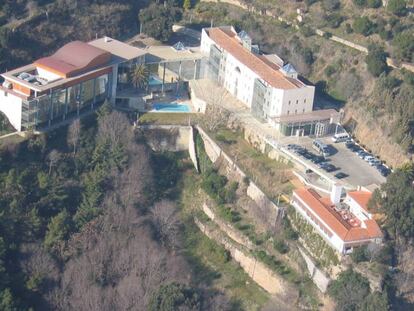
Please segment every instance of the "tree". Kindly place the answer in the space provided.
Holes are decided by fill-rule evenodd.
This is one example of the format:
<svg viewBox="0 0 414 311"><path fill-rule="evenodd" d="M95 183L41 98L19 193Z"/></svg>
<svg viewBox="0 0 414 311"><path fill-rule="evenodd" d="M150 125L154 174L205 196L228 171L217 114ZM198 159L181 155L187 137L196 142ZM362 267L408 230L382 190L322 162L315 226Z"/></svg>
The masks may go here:
<svg viewBox="0 0 414 311"><path fill-rule="evenodd" d="M191 0L184 0L183 4L183 8L186 10L192 9L191 8Z"/></svg>
<svg viewBox="0 0 414 311"><path fill-rule="evenodd" d="M387 9L392 13L398 16L402 16L406 14L407 13L406 2L405 0L389 0L387 5Z"/></svg>
<svg viewBox="0 0 414 311"><path fill-rule="evenodd" d="M168 41L168 40L172 34L172 27L175 21L179 19L180 15L180 10L175 7L170 4L172 3L167 3L166 5L158 4L151 4L148 8L142 9L139 14L139 20L142 26L143 32L150 36L155 38L164 42Z"/></svg>
<svg viewBox="0 0 414 311"><path fill-rule="evenodd" d="M328 11L333 11L339 9L340 5L340 1L338 0L323 0L322 3L323 8L327 10Z"/></svg>
<svg viewBox="0 0 414 311"><path fill-rule="evenodd" d="M345 271L340 274L338 278L331 283L328 289L329 295L335 299L337 306L336 310L345 311L356 311L361 309L359 309L365 298L370 292L369 281L364 277L351 269Z"/></svg>
<svg viewBox="0 0 414 311"><path fill-rule="evenodd" d="M368 48L368 54L365 59L367 66L369 72L373 75L377 77L381 75L382 73L387 71L388 68L386 60L386 54L383 49L382 47L375 45L370 45Z"/></svg>
<svg viewBox="0 0 414 311"><path fill-rule="evenodd" d="M138 64L131 70L130 77L131 81L133 85L137 88L146 89L148 85L149 77L149 71L145 65L143 64Z"/></svg>
<svg viewBox="0 0 414 311"><path fill-rule="evenodd" d="M392 42L396 56L403 61L414 62L414 33L411 31L407 31L397 34Z"/></svg>
<svg viewBox="0 0 414 311"><path fill-rule="evenodd" d="M382 5L382 1L380 0L367 0L367 6L370 8L378 8Z"/></svg>
<svg viewBox="0 0 414 311"><path fill-rule="evenodd" d="M53 167L58 163L61 158L61 153L55 149L54 149L49 153L48 157L49 165L49 170L48 174L50 175Z"/></svg>
<svg viewBox="0 0 414 311"><path fill-rule="evenodd" d="M71 231L71 220L69 215L66 210L64 210L58 214L54 217L53 217L48 225L48 229L44 241L44 245L49 249L53 248L57 243L66 239Z"/></svg>
<svg viewBox="0 0 414 311"><path fill-rule="evenodd" d="M360 310L369 311L386 311L390 310L387 294L385 292L381 293L379 292L375 292L369 295L368 295L364 301Z"/></svg>
<svg viewBox="0 0 414 311"><path fill-rule="evenodd" d="M398 169L388 177L386 183L383 184L380 189L374 192L373 199L370 204L374 207L378 208L386 215L385 226L390 234L395 239L403 238L406 239L411 239L414 235L414 226L412 225L414 222L414 193L412 184L413 180L410 172Z"/></svg>
<svg viewBox="0 0 414 311"><path fill-rule="evenodd" d="M195 290L182 284L174 283L170 283L172 284L162 285L159 289L153 296L150 301L148 311L164 311L187 310L192 310L194 311L201 310L201 299Z"/></svg>
<svg viewBox="0 0 414 311"><path fill-rule="evenodd" d="M68 131L67 144L73 147L73 155L75 156L78 144L79 144L80 137L81 127L80 119L78 117L69 127Z"/></svg>
<svg viewBox="0 0 414 311"><path fill-rule="evenodd" d="M353 0L354 3L358 6L362 7L366 6L367 0Z"/></svg>
<svg viewBox="0 0 414 311"><path fill-rule="evenodd" d="M362 16L364 17L359 17L355 18L353 25L353 28L355 32L362 34L365 36L367 36L373 33L375 26L370 20L367 16Z"/></svg>
<svg viewBox="0 0 414 311"><path fill-rule="evenodd" d="M151 210L152 222L157 236L163 245L173 248L177 245L177 241L179 225L179 220L176 212L176 208L173 202L164 200L164 201L157 202Z"/></svg>

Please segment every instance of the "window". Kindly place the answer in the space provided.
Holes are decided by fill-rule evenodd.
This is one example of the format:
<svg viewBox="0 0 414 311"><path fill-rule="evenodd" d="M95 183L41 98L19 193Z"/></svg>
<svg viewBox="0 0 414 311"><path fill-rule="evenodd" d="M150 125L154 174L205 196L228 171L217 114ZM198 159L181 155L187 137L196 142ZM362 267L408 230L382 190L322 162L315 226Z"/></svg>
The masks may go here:
<svg viewBox="0 0 414 311"><path fill-rule="evenodd" d="M290 99L288 103L290 106L291 102Z"/></svg>
<svg viewBox="0 0 414 311"><path fill-rule="evenodd" d="M288 116L290 112L290 111L288 109L287 114Z"/></svg>
<svg viewBox="0 0 414 311"><path fill-rule="evenodd" d="M295 114L297 114L297 109L295 109Z"/></svg>
<svg viewBox="0 0 414 311"><path fill-rule="evenodd" d="M304 103L306 103L306 97L304 100Z"/></svg>
<svg viewBox="0 0 414 311"><path fill-rule="evenodd" d="M305 108L303 108L303 113L305 113Z"/></svg>
<svg viewBox="0 0 414 311"><path fill-rule="evenodd" d="M298 104L298 100L296 100L296 104Z"/></svg>

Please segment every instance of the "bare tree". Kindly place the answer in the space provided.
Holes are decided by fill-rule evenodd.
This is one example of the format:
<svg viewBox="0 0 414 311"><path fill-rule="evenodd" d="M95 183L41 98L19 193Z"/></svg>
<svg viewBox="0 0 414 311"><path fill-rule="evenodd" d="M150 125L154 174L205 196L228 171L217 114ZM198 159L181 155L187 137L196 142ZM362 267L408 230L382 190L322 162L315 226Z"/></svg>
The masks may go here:
<svg viewBox="0 0 414 311"><path fill-rule="evenodd" d="M114 111L109 114L104 116L99 120L98 131L98 139L102 140L106 140L110 143L111 149L121 144L125 146L132 140L133 132L128 119L125 114L117 111Z"/></svg>
<svg viewBox="0 0 414 311"><path fill-rule="evenodd" d="M177 242L179 224L179 220L177 214L176 208L173 202L164 200L155 204L151 211L152 219L152 223L153 223L158 236L162 244L173 248L177 246Z"/></svg>
<svg viewBox="0 0 414 311"><path fill-rule="evenodd" d="M55 149L54 149L49 153L48 158L49 166L49 170L48 174L50 175L53 167L57 165L57 164L61 158L61 153Z"/></svg>
<svg viewBox="0 0 414 311"><path fill-rule="evenodd" d="M206 112L202 119L202 124L211 132L215 132L218 128L226 126L229 119L230 114L227 110L220 106L209 105L206 110Z"/></svg>
<svg viewBox="0 0 414 311"><path fill-rule="evenodd" d="M77 147L79 143L81 130L81 126L80 119L76 119L70 126L68 131L67 144L73 147L73 156L75 156L77 149Z"/></svg>

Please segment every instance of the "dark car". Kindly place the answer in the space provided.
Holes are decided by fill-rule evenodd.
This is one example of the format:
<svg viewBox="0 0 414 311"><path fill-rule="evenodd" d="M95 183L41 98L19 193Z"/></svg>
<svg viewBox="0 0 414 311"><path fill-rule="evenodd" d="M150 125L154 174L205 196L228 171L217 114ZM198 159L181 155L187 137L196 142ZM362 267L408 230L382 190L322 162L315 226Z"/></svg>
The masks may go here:
<svg viewBox="0 0 414 311"><path fill-rule="evenodd" d="M326 161L326 159L324 157L315 155L311 158L311 162L316 163L314 164L318 164Z"/></svg>
<svg viewBox="0 0 414 311"><path fill-rule="evenodd" d="M382 176L387 177L390 173L390 169L386 167L383 165L377 165L376 167L378 171L379 171Z"/></svg>
<svg viewBox="0 0 414 311"><path fill-rule="evenodd" d="M337 179L341 179L347 177L348 177L348 175L342 172L340 172L334 175Z"/></svg>
<svg viewBox="0 0 414 311"><path fill-rule="evenodd" d="M326 171L327 172L332 172L336 170L338 170L338 168L331 164L326 163L322 163L320 166L320 168Z"/></svg>

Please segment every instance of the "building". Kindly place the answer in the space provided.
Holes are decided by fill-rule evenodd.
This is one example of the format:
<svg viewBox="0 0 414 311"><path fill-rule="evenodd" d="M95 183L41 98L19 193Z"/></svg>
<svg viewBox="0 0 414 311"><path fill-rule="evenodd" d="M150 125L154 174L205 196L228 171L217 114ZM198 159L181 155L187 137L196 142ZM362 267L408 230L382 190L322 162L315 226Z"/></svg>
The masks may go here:
<svg viewBox="0 0 414 311"><path fill-rule="evenodd" d="M352 191L347 193L345 199L341 200L342 187L334 184L330 197L321 197L315 190L307 188L302 188L294 190L291 203L299 214L310 223L321 236L336 250L342 254L346 254L351 253L354 247L365 245L372 243L381 244L383 236L380 228L367 209L367 205L372 193L364 191Z"/></svg>
<svg viewBox="0 0 414 311"><path fill-rule="evenodd" d="M0 87L0 109L7 117L16 130L35 129L45 128L97 107L107 99L123 107L141 110L151 109L150 100L161 100L165 94L174 93L175 97L185 83L183 81L200 77L202 75L201 64L202 57L199 53L188 51L174 49L170 47L144 48L138 48L108 37L104 37L87 43L79 41L70 42L62 47L52 55L38 60L31 64L1 74L4 81ZM132 85L130 77L131 68L139 64L145 64L150 74L147 88L140 90ZM147 101L148 93L153 96Z"/></svg>
<svg viewBox="0 0 414 311"><path fill-rule="evenodd" d="M285 64L281 58L276 55L266 55L261 53L257 45L253 45L251 39L245 31L237 33L233 27L203 28L201 39L201 51L209 55L210 77L215 80L249 108L254 116L270 123L281 130L286 135L324 135L331 131L333 127L329 125L339 122L338 114L335 110L315 113L313 107L315 90L314 86L307 85L298 78L298 73L291 64Z"/></svg>

